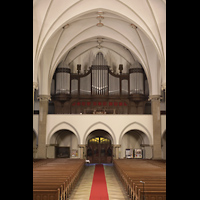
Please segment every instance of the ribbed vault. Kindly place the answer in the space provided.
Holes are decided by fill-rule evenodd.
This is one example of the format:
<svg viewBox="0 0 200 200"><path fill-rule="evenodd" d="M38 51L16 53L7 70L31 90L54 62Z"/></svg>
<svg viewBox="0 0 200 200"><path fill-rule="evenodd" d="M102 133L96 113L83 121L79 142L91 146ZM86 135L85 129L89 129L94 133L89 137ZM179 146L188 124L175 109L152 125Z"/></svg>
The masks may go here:
<svg viewBox="0 0 200 200"><path fill-rule="evenodd" d="M52 77L57 67L61 62L66 66L70 68L72 72L76 70L77 64L82 64L82 70L87 70L96 56L98 52L102 52L106 60L113 70L117 72L119 64L123 64L125 73L136 62L140 63L144 69L148 80L150 95L156 94L160 94L161 87L166 85L165 73L166 69L166 38L165 34L166 30L166 1L162 0L84 0L33 0L33 82L39 83L39 94L49 95Z"/></svg>

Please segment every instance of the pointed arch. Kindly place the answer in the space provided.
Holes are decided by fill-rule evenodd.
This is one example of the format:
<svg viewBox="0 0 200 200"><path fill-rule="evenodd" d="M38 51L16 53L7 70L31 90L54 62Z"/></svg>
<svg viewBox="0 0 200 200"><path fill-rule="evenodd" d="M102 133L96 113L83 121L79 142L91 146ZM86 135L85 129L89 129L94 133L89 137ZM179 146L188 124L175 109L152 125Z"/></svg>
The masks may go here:
<svg viewBox="0 0 200 200"><path fill-rule="evenodd" d="M119 144L123 143L122 142L122 138L124 135L125 134L129 131L132 130L137 130L141 131L148 137L150 144L153 144L153 140L152 135L147 128L143 125L137 122L133 122L129 124L122 130L122 131L119 138Z"/></svg>
<svg viewBox="0 0 200 200"><path fill-rule="evenodd" d="M82 141L85 145L87 137L92 131L100 129L105 131L109 133L111 136L113 141L111 142L114 144L116 144L116 138L114 133L112 129L106 124L102 122L97 122L93 124L92 124L86 131L83 137L83 141Z"/></svg>
<svg viewBox="0 0 200 200"><path fill-rule="evenodd" d="M50 140L53 134L58 131L64 129L68 130L72 132L76 135L78 142L79 145L81 141L80 138L79 134L75 127L68 123L64 121L54 126L50 131L47 136L47 144L50 144Z"/></svg>

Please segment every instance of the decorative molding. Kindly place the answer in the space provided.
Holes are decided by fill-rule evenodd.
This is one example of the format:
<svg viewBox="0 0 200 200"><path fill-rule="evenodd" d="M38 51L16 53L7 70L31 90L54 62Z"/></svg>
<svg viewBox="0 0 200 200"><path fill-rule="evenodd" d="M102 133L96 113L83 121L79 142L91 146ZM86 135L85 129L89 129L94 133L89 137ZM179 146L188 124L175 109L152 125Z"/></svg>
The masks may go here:
<svg viewBox="0 0 200 200"><path fill-rule="evenodd" d="M81 148L83 148L87 146L84 144L78 144L78 147Z"/></svg>
<svg viewBox="0 0 200 200"><path fill-rule="evenodd" d="M130 68L129 71L129 73L144 73L144 72L143 68Z"/></svg>
<svg viewBox="0 0 200 200"><path fill-rule="evenodd" d="M39 95L37 99L40 101L49 101L47 100L51 101L51 99L50 95L40 95L40 97Z"/></svg>
<svg viewBox="0 0 200 200"><path fill-rule="evenodd" d="M161 99L163 98L159 95L149 95L149 97L148 101L155 101L156 99L156 101Z"/></svg>
<svg viewBox="0 0 200 200"><path fill-rule="evenodd" d="M122 146L119 144L114 144L113 147L116 148L120 148Z"/></svg>
<svg viewBox="0 0 200 200"><path fill-rule="evenodd" d="M67 68L57 68L56 71L56 73L71 73L71 69Z"/></svg>

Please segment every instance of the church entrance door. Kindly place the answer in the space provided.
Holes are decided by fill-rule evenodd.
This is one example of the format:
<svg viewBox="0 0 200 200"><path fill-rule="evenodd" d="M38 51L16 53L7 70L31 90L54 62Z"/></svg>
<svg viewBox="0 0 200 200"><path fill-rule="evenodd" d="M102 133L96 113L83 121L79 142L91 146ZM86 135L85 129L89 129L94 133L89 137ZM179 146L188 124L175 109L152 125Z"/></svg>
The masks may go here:
<svg viewBox="0 0 200 200"><path fill-rule="evenodd" d="M90 160L91 163L112 163L112 147L110 139L100 136L101 137L96 137L92 138L88 141L87 154L87 159Z"/></svg>

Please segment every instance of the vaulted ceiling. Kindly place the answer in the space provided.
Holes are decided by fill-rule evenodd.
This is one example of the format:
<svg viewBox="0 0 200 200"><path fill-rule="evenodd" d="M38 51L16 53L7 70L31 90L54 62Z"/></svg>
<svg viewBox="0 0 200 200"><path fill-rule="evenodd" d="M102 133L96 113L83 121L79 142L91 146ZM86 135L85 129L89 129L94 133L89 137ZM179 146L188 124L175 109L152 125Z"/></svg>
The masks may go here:
<svg viewBox="0 0 200 200"><path fill-rule="evenodd" d="M70 68L75 73L77 64L81 64L83 70L87 70L91 65L97 53L102 52L109 66L117 73L119 64L123 64L124 68L123 72L127 72L130 67L139 62L144 69L148 80L150 94L160 94L161 87L166 88L166 8L166 0L66 0L33 0L33 81L39 84L39 93L47 95L50 93L51 80L56 69L61 62L64 67Z"/></svg>

